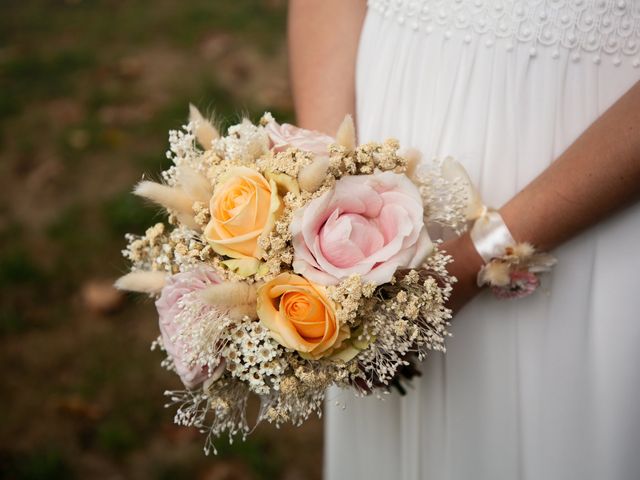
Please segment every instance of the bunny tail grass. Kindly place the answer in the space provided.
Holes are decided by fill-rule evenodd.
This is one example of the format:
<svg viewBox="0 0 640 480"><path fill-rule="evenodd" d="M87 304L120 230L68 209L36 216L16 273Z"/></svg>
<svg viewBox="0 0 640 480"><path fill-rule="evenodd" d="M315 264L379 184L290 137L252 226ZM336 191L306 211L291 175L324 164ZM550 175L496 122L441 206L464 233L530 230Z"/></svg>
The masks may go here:
<svg viewBox="0 0 640 480"><path fill-rule="evenodd" d="M252 321L253 320L257 319L257 314L256 307L248 304L243 305L238 305L230 309L229 315L232 319L238 321L245 319L245 317L249 317Z"/></svg>
<svg viewBox="0 0 640 480"><path fill-rule="evenodd" d="M323 183L326 177L327 171L329 167L329 159L325 157L316 157L312 163L300 169L298 176L298 184L302 190L313 193L318 190Z"/></svg>
<svg viewBox="0 0 640 480"><path fill-rule="evenodd" d="M127 291L152 294L153 293L158 293L164 287L167 275L165 272L138 271L129 273L117 279L114 285L117 289Z"/></svg>
<svg viewBox="0 0 640 480"><path fill-rule="evenodd" d="M205 119L197 108L193 104L189 104L189 122L196 122L195 132L196 138L201 147L209 151L212 147L212 142L221 136L217 130L210 121Z"/></svg>
<svg viewBox="0 0 640 480"><path fill-rule="evenodd" d="M212 194L212 188L210 183L205 176L193 169L185 165L177 166L177 181L181 188L183 190L191 197L195 200L208 204Z"/></svg>
<svg viewBox="0 0 640 480"><path fill-rule="evenodd" d="M346 115L338 129L336 135L336 142L340 145L351 151L355 150L356 146L356 135L355 126L351 115Z"/></svg>
<svg viewBox="0 0 640 480"><path fill-rule="evenodd" d="M150 181L141 181L134 189L134 194L150 200L168 209L181 213L193 216L192 204L193 206L193 200L184 191L154 182Z"/></svg>
<svg viewBox="0 0 640 480"><path fill-rule="evenodd" d="M179 223L197 232L202 231L202 227L196 223L194 215L180 212L177 212L176 215Z"/></svg>
<svg viewBox="0 0 640 480"><path fill-rule="evenodd" d="M407 161L406 169L406 173L407 177L412 178L416 171L417 167L420 163L422 155L418 150L413 148L409 148L401 154Z"/></svg>
<svg viewBox="0 0 640 480"><path fill-rule="evenodd" d="M201 291L202 298L208 303L214 305L226 305L230 306L237 305L254 305L256 301L256 292L255 287L249 284L230 282L226 282L209 287Z"/></svg>

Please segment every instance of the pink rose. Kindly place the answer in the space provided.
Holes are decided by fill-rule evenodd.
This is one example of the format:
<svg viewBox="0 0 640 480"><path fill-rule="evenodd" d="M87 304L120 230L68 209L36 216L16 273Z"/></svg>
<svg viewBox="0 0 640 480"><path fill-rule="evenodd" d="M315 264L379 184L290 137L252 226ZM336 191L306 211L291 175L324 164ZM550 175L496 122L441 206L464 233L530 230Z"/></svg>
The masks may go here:
<svg viewBox="0 0 640 480"><path fill-rule="evenodd" d="M366 281L379 285L390 281L396 270L401 267L414 268L419 266L433 248L424 224L422 199L416 186L405 175L388 172L378 172L371 175L347 176L336 182L334 189L313 200L303 209L296 212L291 225L295 253L293 265L294 271L316 283L325 285L334 284L354 274L359 274Z"/></svg>
<svg viewBox="0 0 640 480"><path fill-rule="evenodd" d="M180 338L183 331L183 325L178 316L182 311L180 300L186 295L195 291L203 289L213 284L221 283L222 279L210 268L200 268L195 270L181 273L170 276L159 297L155 303L159 316L159 324L164 348L173 361L176 371L187 388L194 388L208 378L214 380L221 375L224 369L224 361L222 361L211 375L207 366L195 364L188 360L189 354L189 348Z"/></svg>
<svg viewBox="0 0 640 480"><path fill-rule="evenodd" d="M266 124L265 128L272 143L272 149L277 152L285 151L288 148L297 148L304 151L309 151L318 156L323 156L328 157L328 145L335 143L335 139L329 136L317 131L302 129L290 124L278 124L274 119Z"/></svg>

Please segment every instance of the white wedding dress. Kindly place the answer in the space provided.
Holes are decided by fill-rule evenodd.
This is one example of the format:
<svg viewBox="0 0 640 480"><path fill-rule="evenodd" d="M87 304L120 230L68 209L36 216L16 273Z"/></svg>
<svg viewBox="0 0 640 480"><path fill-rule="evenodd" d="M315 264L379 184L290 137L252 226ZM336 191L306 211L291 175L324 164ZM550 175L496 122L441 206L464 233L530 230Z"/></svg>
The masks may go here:
<svg viewBox="0 0 640 480"><path fill-rule="evenodd" d="M498 301L486 292L473 301L454 319L446 356L433 352L421 366L422 376L406 396L390 395L383 400L354 398L351 393L329 391L326 408L325 473L327 479L538 480L640 480L640 205L634 205L570 241L554 252L560 262L543 280L543 288L524 300ZM420 148L426 158L452 155L466 166L488 205L500 207L555 160L586 128L640 78L640 0L371 0L360 42L357 69L357 115L360 142L396 137L405 145Z"/></svg>

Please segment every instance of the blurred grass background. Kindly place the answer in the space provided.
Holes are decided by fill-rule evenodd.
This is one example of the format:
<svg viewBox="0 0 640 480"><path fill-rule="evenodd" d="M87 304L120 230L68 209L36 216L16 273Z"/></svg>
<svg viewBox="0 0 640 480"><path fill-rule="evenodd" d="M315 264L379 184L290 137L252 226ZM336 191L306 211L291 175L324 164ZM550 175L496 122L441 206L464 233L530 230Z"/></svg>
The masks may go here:
<svg viewBox="0 0 640 480"><path fill-rule="evenodd" d="M180 386L178 379L160 368L161 354L149 350L150 342L158 335L153 303L139 296L120 297L109 284L127 268L120 254L124 232L140 233L161 215L128 192L143 173L155 178L166 166L167 131L184 123L190 101L229 125L245 114L255 120L267 109L282 121L292 121L292 107L287 80L285 37L286 0L3 0L0 18L0 386L0 479L132 478L139 479L312 479L321 477L322 429L320 420L311 420L303 427L278 430L262 425L246 443L221 441L219 457L205 457L202 452L203 438L195 431L172 425L172 411L163 408L163 390Z"/></svg>

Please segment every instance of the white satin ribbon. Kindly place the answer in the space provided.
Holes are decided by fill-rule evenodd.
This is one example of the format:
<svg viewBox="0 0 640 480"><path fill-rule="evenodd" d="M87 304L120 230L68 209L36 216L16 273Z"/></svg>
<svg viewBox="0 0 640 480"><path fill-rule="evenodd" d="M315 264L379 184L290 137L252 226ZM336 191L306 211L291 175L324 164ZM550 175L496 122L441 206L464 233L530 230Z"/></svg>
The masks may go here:
<svg viewBox="0 0 640 480"><path fill-rule="evenodd" d="M483 202L480 195L462 164L449 157L444 160L442 167L442 174L444 178L461 186L467 198L467 204L465 214L468 221L474 221L470 234L472 242L485 263L489 263L493 258L504 256L506 247L517 244L500 214L495 210L488 208Z"/></svg>
<svg viewBox="0 0 640 480"><path fill-rule="evenodd" d="M506 247L515 245L516 243L513 237L500 214L494 210L489 210L485 208L481 215L476 219L470 232L471 239L475 248L486 264L494 258L504 256Z"/></svg>

